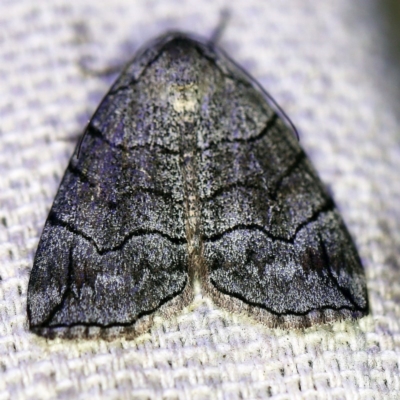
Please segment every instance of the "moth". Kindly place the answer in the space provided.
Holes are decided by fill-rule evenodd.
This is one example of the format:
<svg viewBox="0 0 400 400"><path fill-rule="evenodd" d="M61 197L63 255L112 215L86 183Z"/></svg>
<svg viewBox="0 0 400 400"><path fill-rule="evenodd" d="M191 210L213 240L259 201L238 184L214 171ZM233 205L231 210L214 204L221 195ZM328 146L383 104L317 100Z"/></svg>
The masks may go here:
<svg viewBox="0 0 400 400"><path fill-rule="evenodd" d="M46 222L37 250L28 288L28 313L30 328L37 332L79 326L111 327L130 326L136 329L156 311L174 307L179 309L190 302L195 289L210 297L221 307L250 314L269 326L300 327L347 318L358 318L368 313L368 301L363 267L348 231L331 198L292 132L259 84L237 65L214 43L188 34L174 32L165 34L145 46L127 66L98 107L71 159Z"/></svg>

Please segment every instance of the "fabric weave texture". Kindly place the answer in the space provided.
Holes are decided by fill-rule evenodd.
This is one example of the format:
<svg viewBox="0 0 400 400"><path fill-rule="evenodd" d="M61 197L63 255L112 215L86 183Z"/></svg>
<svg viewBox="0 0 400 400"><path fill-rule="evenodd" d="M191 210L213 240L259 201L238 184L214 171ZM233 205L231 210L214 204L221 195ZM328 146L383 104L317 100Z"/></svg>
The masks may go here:
<svg viewBox="0 0 400 400"><path fill-rule="evenodd" d="M309 0L286 0L278 1L236 0L229 3L232 16L221 40L220 46L268 90L291 118L299 130L301 143L331 192L354 239L365 267L371 314L357 322L348 321L297 330L270 329L249 319L220 309L207 298L197 297L191 305L170 319L158 318L149 332L133 340L123 337L112 340L47 340L29 332L26 311L26 296L29 277L38 240L62 176L79 136L115 77L94 73L127 62L144 42L170 29L188 31L208 37L217 24L220 11L227 5L224 1L165 0L156 2L116 0L112 2L49 0L12 2L3 0L0 6L0 399L231 399L241 398L308 399L399 399L400 393L400 68L386 35L383 5L371 0L313 2Z"/></svg>

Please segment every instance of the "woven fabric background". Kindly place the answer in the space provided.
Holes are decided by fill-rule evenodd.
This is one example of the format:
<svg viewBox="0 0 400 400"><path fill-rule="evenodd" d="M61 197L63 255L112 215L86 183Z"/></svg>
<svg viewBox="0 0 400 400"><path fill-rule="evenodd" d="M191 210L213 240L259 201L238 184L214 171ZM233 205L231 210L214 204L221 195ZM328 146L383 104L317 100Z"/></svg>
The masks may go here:
<svg viewBox="0 0 400 400"><path fill-rule="evenodd" d="M396 2L387 0L332 0L321 2L310 0L152 1L0 0L0 399L235 399L239 398L312 399L399 399L400 392L400 64L396 54L395 28L388 24L396 18ZM26 293L35 250L49 209L78 137L113 80L83 71L104 69L127 61L142 43L167 29L175 28L209 36L217 23L220 10L227 5L231 8L232 16L220 45L268 90L288 113L300 132L302 144L330 189L356 243L365 267L371 307L370 315L356 322L342 322L299 331L272 329L217 308L206 298L197 298L192 305L170 320L157 319L150 332L134 340L46 340L29 332L26 313Z"/></svg>

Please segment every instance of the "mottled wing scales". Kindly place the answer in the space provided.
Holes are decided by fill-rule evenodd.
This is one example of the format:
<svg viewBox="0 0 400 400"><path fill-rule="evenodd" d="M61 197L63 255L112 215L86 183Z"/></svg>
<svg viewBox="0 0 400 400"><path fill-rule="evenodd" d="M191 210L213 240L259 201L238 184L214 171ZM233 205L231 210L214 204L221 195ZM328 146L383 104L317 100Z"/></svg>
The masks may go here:
<svg viewBox="0 0 400 400"><path fill-rule="evenodd" d="M131 81L126 88L117 83L102 103L87 129L83 142L71 160L62 182L45 226L38 249L30 281L28 305L31 327L52 326L95 325L104 326L132 324L142 315L152 312L165 302L182 292L188 280L186 243L184 227L182 179L179 167L179 147L173 134L169 134L168 127L162 126L162 106L145 75L139 82ZM119 80L128 81L124 74Z"/></svg>
<svg viewBox="0 0 400 400"><path fill-rule="evenodd" d="M128 325L136 321L139 317L155 310L164 302L178 295L184 288L187 280L186 271L186 250L184 246L171 243L171 241L157 234L146 234L130 237L120 249L100 254L94 245L82 236L73 232L68 228L47 222L36 257L35 266L30 285L30 315L32 327L44 326L49 327L81 325L95 325L99 326Z"/></svg>
<svg viewBox="0 0 400 400"><path fill-rule="evenodd" d="M303 321L321 322L329 316L362 316L369 310L362 266L352 241L331 199L292 133L266 101L266 97L257 85L211 44L200 42L181 34L170 34L151 44L127 68L104 99L87 129L83 142L71 160L46 223L38 249L29 285L28 306L31 328L83 325L111 326L131 324L183 292L189 281L199 279L206 290L222 305L239 304L249 310L274 316L274 323L297 321L300 327L308 324Z"/></svg>
<svg viewBox="0 0 400 400"><path fill-rule="evenodd" d="M278 316L304 316L316 311L333 310L356 316L364 315L368 309L363 269L352 241L332 201L291 131L273 112L260 93L252 86L242 84L244 78L229 65L230 73L221 75L220 87L230 87L232 92L245 93L236 97L233 105L245 123L239 130L223 113L220 118L220 124L230 126L234 133L219 142L210 137L205 140L208 144L201 152L200 158L202 213L204 240L204 256L209 269L209 279L211 283L211 293L219 303L229 307L230 299L222 300L215 290L240 300L251 310L254 305ZM237 84L232 86L232 77L240 75ZM222 97L216 101L224 102Z"/></svg>
<svg viewBox="0 0 400 400"><path fill-rule="evenodd" d="M211 270L210 279L213 285L223 293L235 296L254 306L258 306L279 315L291 314L300 315L326 308L335 310L346 309L360 312L366 307L365 298L365 289L361 271L353 271L349 266L359 263L353 252L348 250L348 238L341 232L335 232L341 221L336 211L321 214L316 221L311 222L298 232L293 243L271 238L262 231L255 228L238 229L224 235L219 239L206 245L206 254ZM327 232L327 224L335 230Z"/></svg>

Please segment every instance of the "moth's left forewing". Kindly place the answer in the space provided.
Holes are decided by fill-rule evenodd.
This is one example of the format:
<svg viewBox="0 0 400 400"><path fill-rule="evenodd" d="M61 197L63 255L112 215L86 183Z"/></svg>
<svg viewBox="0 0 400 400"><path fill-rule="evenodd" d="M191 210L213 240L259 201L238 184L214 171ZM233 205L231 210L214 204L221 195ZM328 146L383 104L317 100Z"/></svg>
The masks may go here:
<svg viewBox="0 0 400 400"><path fill-rule="evenodd" d="M155 73L160 50L151 46L130 64L103 100L89 124L82 143L78 145L66 171L47 220L37 251L28 289L28 312L31 328L39 332L51 328L70 328L76 326L96 326L102 328L118 326L139 326L142 320L168 303L181 307L189 301L186 241L184 227L184 205L182 177L180 171L179 137L171 131L171 124L163 124L169 106L156 90L168 84L163 77Z"/></svg>

